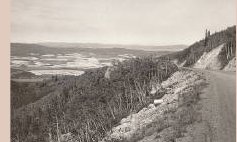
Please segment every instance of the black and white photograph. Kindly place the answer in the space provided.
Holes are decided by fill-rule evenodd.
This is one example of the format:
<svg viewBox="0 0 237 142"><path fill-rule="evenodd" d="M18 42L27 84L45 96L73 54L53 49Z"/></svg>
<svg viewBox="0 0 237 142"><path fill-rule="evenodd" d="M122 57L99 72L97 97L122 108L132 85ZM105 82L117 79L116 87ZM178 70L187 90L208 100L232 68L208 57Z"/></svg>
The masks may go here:
<svg viewBox="0 0 237 142"><path fill-rule="evenodd" d="M11 14L10 29L10 142L16 142L236 142L236 0L11 0L10 9Z"/></svg>

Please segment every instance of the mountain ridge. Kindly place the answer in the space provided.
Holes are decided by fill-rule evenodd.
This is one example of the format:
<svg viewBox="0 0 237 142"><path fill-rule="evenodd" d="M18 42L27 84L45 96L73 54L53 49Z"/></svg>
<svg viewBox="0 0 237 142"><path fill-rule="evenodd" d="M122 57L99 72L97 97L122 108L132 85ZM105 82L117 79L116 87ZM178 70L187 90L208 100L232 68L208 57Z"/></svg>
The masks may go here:
<svg viewBox="0 0 237 142"><path fill-rule="evenodd" d="M77 42L79 43L61 42L45 42L31 43L27 43L13 42L10 44L15 44L38 45L49 47L66 48L79 48L77 47L83 48L81 47L88 48L122 48L136 50L154 51L166 51L164 50L171 51L178 51L187 48L188 46L184 44L163 45L147 45L129 44L115 44L97 43L83 43Z"/></svg>

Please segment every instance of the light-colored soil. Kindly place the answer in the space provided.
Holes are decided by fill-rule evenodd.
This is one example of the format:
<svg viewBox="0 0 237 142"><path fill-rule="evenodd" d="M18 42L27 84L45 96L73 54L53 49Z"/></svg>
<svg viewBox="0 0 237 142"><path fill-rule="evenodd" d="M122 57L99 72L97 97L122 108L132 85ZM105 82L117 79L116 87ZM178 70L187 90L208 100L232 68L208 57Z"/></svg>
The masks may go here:
<svg viewBox="0 0 237 142"><path fill-rule="evenodd" d="M233 59L229 61L229 63L225 66L223 70L228 71L236 71L236 57L233 58Z"/></svg>
<svg viewBox="0 0 237 142"><path fill-rule="evenodd" d="M221 69L222 65L221 67L221 62L219 61L218 56L224 46L224 44L221 45L213 49L209 52L204 52L203 54L198 61L194 64L193 68L206 69L214 69L218 70Z"/></svg>
<svg viewBox="0 0 237 142"><path fill-rule="evenodd" d="M190 108L186 106L182 106L186 100L182 100L182 95L190 99L195 99L193 97L196 91L192 91L194 86L198 86L204 82L200 75L192 71L185 70L174 73L167 81L165 81L160 85L167 90L167 92L162 99L163 100L161 104L157 106L151 103L147 108L143 108L142 110L137 113L129 115L128 117L121 120L120 124L112 129L112 131L101 141L106 142L108 141L111 142L115 140L120 141L133 142L137 141L142 142L161 142L173 140L178 140L179 137L183 137L186 125L191 123L196 119L195 106L190 105Z"/></svg>

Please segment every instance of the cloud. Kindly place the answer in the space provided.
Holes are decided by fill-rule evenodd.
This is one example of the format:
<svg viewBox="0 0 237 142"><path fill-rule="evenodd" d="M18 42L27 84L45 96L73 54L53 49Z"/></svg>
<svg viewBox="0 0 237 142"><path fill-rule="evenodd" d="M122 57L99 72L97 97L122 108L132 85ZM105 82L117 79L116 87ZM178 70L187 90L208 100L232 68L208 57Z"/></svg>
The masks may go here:
<svg viewBox="0 0 237 142"><path fill-rule="evenodd" d="M220 0L121 0L55 0L48 1L44 0L12 0L12 21L11 26L12 35L11 40L21 42L55 41L78 42L94 42L138 44L173 44L177 43L184 44L189 44L202 38L205 28L209 28L212 31L222 29L235 24L235 0L230 0L226 1Z"/></svg>

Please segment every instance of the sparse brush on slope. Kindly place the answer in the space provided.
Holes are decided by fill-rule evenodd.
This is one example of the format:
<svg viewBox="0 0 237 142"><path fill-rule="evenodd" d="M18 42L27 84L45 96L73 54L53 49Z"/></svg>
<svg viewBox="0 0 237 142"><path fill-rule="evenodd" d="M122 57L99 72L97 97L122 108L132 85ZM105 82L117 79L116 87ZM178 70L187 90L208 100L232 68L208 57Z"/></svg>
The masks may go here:
<svg viewBox="0 0 237 142"><path fill-rule="evenodd" d="M12 141L32 142L33 141L41 142L46 141L54 141L59 142L72 140L73 141L87 142L98 141L114 126L124 117L128 115L132 112L136 112L148 104L151 96L150 92L152 87L152 81L159 83L165 80L178 69L176 65L167 61L158 60L151 57L144 58L136 58L117 64L116 63L116 68L111 74L111 78L109 79L105 78L106 68L102 68L88 71L79 77L75 78L60 78L56 81L60 83L60 89L54 92L59 92L46 97L45 101L38 101L22 108L12 115L11 134Z"/></svg>
<svg viewBox="0 0 237 142"><path fill-rule="evenodd" d="M183 69L178 71L161 84L166 90L165 94L162 98L163 102L159 105L151 104L147 107L145 107L137 113L131 114L121 120L119 125L114 127L106 136L101 142L158 142L164 142L177 141L183 137L187 126L191 124L200 119L199 113L197 112L198 102L200 98L200 93L205 85L205 79L200 73L196 73L192 71Z"/></svg>
<svg viewBox="0 0 237 142"><path fill-rule="evenodd" d="M193 44L187 48L182 51L167 55L161 57L161 59L177 60L177 61L179 64L185 62L183 66L188 67L189 67L195 64L205 52L209 52L213 49L217 47L222 44L224 44L224 47L220 53L218 57L220 60L223 68L233 57L237 56L235 55L236 47L236 26L231 26L233 27L230 27L225 30L211 34L207 34L205 38Z"/></svg>

